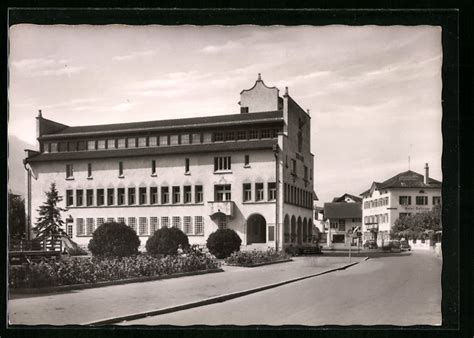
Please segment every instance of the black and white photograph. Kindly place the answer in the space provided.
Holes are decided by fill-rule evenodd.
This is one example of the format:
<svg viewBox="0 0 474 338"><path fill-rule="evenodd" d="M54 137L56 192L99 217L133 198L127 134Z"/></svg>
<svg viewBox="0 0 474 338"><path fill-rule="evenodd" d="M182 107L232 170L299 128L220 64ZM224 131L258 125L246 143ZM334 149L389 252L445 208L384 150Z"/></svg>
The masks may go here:
<svg viewBox="0 0 474 338"><path fill-rule="evenodd" d="M379 325L440 327L443 323L442 308L443 235L443 175L443 27L435 25L357 25L339 24L309 25L220 25L34 24L11 24L8 33L8 278L7 322L10 327L39 325L124 326L266 325L271 326Z"/></svg>

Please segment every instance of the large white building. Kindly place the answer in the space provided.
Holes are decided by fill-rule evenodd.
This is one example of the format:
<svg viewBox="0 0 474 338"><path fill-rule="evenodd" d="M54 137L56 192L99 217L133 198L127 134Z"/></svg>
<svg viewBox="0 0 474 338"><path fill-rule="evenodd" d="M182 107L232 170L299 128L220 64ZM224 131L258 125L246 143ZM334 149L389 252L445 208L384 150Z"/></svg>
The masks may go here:
<svg viewBox="0 0 474 338"><path fill-rule="evenodd" d="M258 244L281 249L291 244L295 246L311 245L313 200L316 196L313 190L313 155L311 151L311 117L288 95L288 88L281 97L277 88L265 86L260 76L253 87L240 93L240 114L102 125L69 126L37 116L37 150L28 150L25 162L27 186L26 206L30 237L35 237L31 230L38 215L36 210L45 200L45 193L53 182L64 199L61 206L68 209L64 216L68 235L81 245L87 245L95 229L103 223L110 221L123 222L137 231L143 247L149 235L161 227L180 227L188 236L191 244L205 244L209 234L220 228L233 228L242 239L243 245Z"/></svg>
<svg viewBox="0 0 474 338"><path fill-rule="evenodd" d="M381 183L377 182L373 182L369 190L362 193L363 239L368 240L372 239L377 241L378 245L383 245L383 242L390 239L390 231L398 218L417 213L429 211L436 205L441 204L441 182L429 177L429 167L426 163L424 176L410 170L401 173Z"/></svg>

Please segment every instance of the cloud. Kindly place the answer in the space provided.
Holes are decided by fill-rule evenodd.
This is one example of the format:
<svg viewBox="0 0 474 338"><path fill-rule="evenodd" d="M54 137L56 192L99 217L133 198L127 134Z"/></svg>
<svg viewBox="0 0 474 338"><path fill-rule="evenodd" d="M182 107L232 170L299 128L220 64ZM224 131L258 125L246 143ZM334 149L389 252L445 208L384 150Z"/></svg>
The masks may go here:
<svg viewBox="0 0 474 338"><path fill-rule="evenodd" d="M112 57L112 60L117 61L129 61L137 59L137 58L146 57L152 56L156 54L156 51L150 50L146 51L134 52L128 54L122 55L120 55Z"/></svg>
<svg viewBox="0 0 474 338"><path fill-rule="evenodd" d="M201 49L200 52L213 54L214 53L218 53L227 51L241 47L241 43L234 41L228 41L224 44L220 45L209 45Z"/></svg>
<svg viewBox="0 0 474 338"><path fill-rule="evenodd" d="M61 59L57 60L53 58L33 58L12 62L11 64L15 70L22 73L27 77L57 76L67 75L69 76L79 73L85 69L85 67L79 66L69 65L72 61L69 59Z"/></svg>

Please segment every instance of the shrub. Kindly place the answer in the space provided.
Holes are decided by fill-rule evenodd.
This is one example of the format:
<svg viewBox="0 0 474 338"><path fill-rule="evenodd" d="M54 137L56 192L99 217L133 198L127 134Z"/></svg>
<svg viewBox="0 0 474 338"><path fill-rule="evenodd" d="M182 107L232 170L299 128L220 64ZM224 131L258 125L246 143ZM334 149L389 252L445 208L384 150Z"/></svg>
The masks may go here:
<svg viewBox="0 0 474 338"><path fill-rule="evenodd" d="M21 266L11 266L9 272L9 287L14 288L21 288L44 287L92 283L140 277L165 275L219 268L219 263L211 256L193 251L189 251L182 255L159 258L147 254L118 258L114 257L104 258L94 257L90 259L73 258L65 260L44 259L38 263L25 264Z"/></svg>
<svg viewBox="0 0 474 338"><path fill-rule="evenodd" d="M266 251L256 251L258 250L249 251L235 252L230 255L225 261L228 265L251 265L255 264L273 262L288 259L290 258L287 253L275 251L275 250L271 248Z"/></svg>
<svg viewBox="0 0 474 338"><path fill-rule="evenodd" d="M290 245L285 248L285 253L292 256L296 256L300 254L301 252L300 248L296 246L294 246L290 244Z"/></svg>
<svg viewBox="0 0 474 338"><path fill-rule="evenodd" d="M220 259L225 258L229 256L234 252L240 250L241 240L237 233L231 229L218 229L217 231L212 233L209 237L207 241L207 247L210 253L214 255Z"/></svg>
<svg viewBox="0 0 474 338"><path fill-rule="evenodd" d="M189 243L187 235L183 233L180 229L173 227L169 228L165 227L158 230L147 240L146 245L146 250L149 254L156 255L160 254L163 255L176 255L180 244L183 251L189 247Z"/></svg>
<svg viewBox="0 0 474 338"><path fill-rule="evenodd" d="M138 248L140 244L140 241L135 231L126 225L122 223L109 222L103 224L96 229L91 240L90 241L88 247L93 256L114 257L122 257L134 255L138 253Z"/></svg>

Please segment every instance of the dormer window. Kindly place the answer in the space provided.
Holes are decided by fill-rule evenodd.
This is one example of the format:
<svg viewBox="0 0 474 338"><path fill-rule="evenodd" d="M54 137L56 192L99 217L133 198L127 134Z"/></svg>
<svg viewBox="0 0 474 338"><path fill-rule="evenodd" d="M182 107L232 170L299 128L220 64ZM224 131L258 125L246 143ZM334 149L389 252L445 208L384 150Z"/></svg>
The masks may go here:
<svg viewBox="0 0 474 338"><path fill-rule="evenodd" d="M241 107L240 110L241 113L249 113L249 107Z"/></svg>

